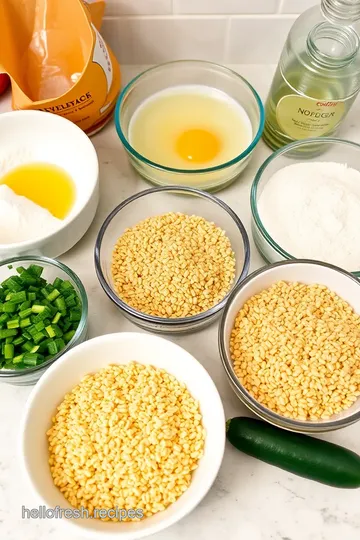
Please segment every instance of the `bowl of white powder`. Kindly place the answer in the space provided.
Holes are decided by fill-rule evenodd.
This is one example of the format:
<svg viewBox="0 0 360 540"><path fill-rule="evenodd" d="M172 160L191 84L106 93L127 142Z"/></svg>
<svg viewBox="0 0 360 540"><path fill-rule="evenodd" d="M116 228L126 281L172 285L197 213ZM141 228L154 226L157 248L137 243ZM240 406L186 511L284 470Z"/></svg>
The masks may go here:
<svg viewBox="0 0 360 540"><path fill-rule="evenodd" d="M80 128L68 120L53 114L37 111L17 111L0 114L0 260L21 255L41 255L54 258L66 252L78 242L88 229L93 219L97 208L99 196L99 169L96 151L90 140ZM47 192L47 201L53 205L59 203L65 190L64 184L56 184L55 172L60 169L71 183L71 207L64 217L57 217L48 210L44 204L34 202L31 196L32 190L37 189L37 198L41 200L43 194ZM26 195L15 189L13 185L6 182L9 175L16 172L21 173L21 187ZM49 168L49 172L45 182L39 189L39 173L30 174L34 166Z"/></svg>
<svg viewBox="0 0 360 540"><path fill-rule="evenodd" d="M292 143L272 154L259 169L253 183L251 191L252 231L255 244L264 258L271 263L289 259L313 259L336 265L360 277L360 245L358 238L360 227L360 145L349 141L331 138L313 138ZM320 156L309 159L305 157L320 147L322 152Z"/></svg>

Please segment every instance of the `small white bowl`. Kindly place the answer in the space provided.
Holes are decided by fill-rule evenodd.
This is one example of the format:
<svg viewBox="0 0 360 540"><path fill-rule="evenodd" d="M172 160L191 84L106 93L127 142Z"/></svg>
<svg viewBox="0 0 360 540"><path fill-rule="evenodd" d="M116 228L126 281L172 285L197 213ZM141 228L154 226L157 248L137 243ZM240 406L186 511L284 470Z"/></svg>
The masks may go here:
<svg viewBox="0 0 360 540"><path fill-rule="evenodd" d="M48 464L48 449L46 432L51 426L51 419L57 407L68 392L79 383L82 377L89 373L94 372L112 363L124 364L134 361L165 369L179 380L185 383L191 395L199 401L206 435L204 454L194 474L190 487L178 500L164 511L138 522L104 522L100 520L87 518L61 520L72 526L78 535L101 539L110 538L120 538L124 540L134 540L160 531L175 523L194 509L207 493L217 476L223 457L225 441L225 420L223 406L217 390L211 378L201 364L187 352L174 343L150 334L130 333L118 333L95 338L80 345L69 351L50 367L37 384L30 396L26 405L24 417L20 428L21 438L20 459L26 476L37 496L39 503L53 509L58 505L63 509L70 508L69 504L58 489L53 483Z"/></svg>
<svg viewBox="0 0 360 540"><path fill-rule="evenodd" d="M49 113L38 111L16 111L0 114L0 178L12 169L18 166L33 162L46 162L61 167L70 175L74 182L76 190L76 197L74 205L69 214L64 220L60 228L45 236L30 241L8 244L0 244L0 260L25 254L46 256L52 258L57 257L75 245L85 233L93 220L98 205L99 195L98 179L99 169L97 155L94 147L87 135L77 126L65 118Z"/></svg>

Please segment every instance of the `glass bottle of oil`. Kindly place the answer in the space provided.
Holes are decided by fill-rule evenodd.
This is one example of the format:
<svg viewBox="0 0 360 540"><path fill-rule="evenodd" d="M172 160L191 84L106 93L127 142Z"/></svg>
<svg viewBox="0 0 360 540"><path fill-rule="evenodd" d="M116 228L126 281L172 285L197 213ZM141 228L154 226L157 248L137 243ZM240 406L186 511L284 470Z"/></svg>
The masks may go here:
<svg viewBox="0 0 360 540"><path fill-rule="evenodd" d="M266 119L263 138L273 150L294 141L310 137L330 136L335 132L345 117L360 90L360 43L357 22L360 18L360 0L321 0L321 4L304 12L295 22L289 34L280 58L265 107Z"/></svg>

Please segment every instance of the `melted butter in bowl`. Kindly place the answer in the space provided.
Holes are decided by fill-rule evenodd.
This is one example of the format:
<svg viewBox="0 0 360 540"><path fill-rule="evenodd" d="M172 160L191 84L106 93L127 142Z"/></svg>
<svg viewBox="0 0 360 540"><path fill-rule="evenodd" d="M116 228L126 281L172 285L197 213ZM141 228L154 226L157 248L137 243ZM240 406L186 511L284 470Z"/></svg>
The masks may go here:
<svg viewBox="0 0 360 540"><path fill-rule="evenodd" d="M31 162L33 163L23 164L12 169L0 178L0 185L5 184L18 195L25 197L34 203L49 211L53 217L60 219L65 219L69 214L75 202L76 194L76 190L75 185L71 177L63 168L49 163L41 162Z"/></svg>

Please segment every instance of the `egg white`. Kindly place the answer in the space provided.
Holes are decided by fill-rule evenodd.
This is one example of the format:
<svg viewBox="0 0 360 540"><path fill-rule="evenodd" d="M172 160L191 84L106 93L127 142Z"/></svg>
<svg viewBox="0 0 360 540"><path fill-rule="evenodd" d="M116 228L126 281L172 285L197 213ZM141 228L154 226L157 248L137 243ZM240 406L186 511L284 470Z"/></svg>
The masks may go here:
<svg viewBox="0 0 360 540"><path fill-rule="evenodd" d="M188 170L213 167L227 162L233 159L248 147L253 137L251 122L243 107L236 101L225 93L217 89L201 85L184 85L172 87L154 94L142 103L132 116L129 127L129 142L135 150L148 159L163 166ZM177 152L176 145L179 136L190 129L199 129L207 131L215 136L220 141L220 149L214 158L203 162L192 162L184 158Z"/></svg>

